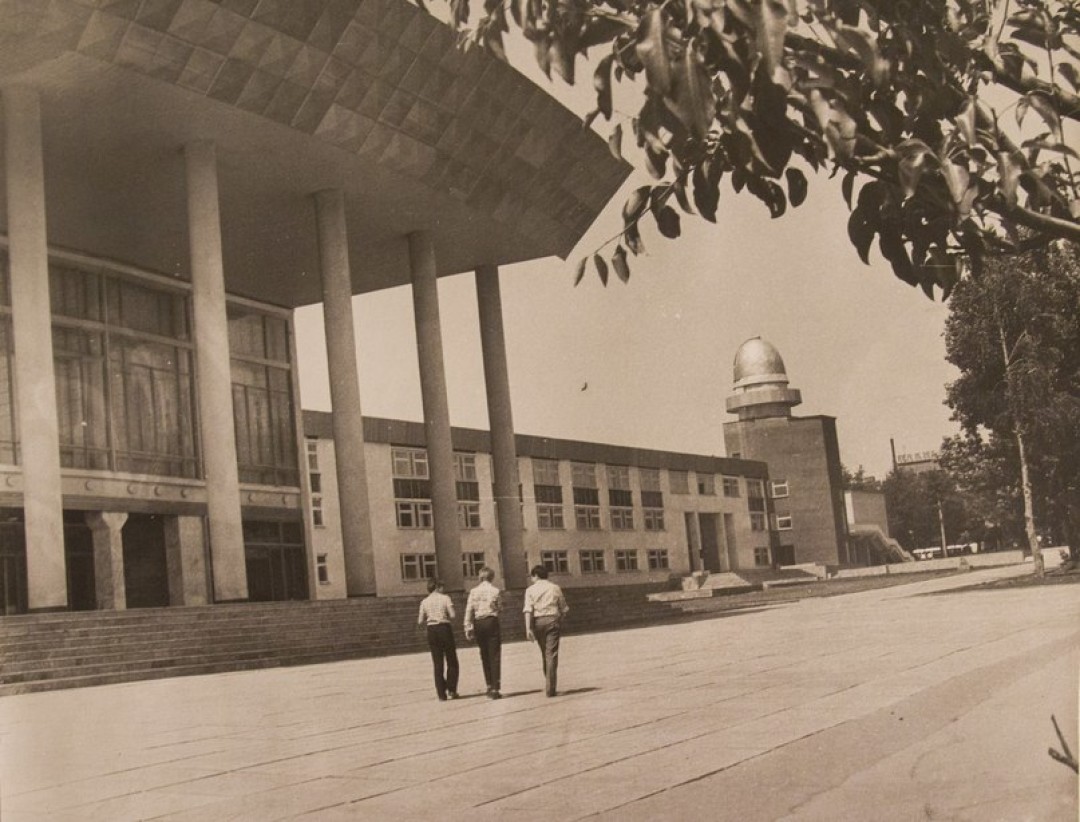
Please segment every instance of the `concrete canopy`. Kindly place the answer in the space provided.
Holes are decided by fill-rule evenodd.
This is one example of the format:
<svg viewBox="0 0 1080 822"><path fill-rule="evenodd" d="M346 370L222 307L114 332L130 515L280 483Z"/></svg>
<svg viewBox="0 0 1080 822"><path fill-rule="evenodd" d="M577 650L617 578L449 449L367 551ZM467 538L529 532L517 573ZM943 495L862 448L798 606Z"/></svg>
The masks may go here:
<svg viewBox="0 0 1080 822"><path fill-rule="evenodd" d="M49 244L187 279L188 257L182 147L188 140L211 139L217 147L227 290L291 308L321 300L312 192L338 187L345 191L354 294L408 283L407 233L432 231L440 275L551 255L566 256L630 171L578 119L514 70L476 50L458 50L450 30L405 0L0 0L0 84L25 83L41 93Z"/></svg>

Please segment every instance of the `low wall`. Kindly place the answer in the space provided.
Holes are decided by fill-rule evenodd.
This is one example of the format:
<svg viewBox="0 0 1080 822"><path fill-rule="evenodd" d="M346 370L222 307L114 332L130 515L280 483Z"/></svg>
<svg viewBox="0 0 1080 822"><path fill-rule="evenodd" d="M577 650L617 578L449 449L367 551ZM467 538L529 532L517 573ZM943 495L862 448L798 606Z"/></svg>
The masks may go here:
<svg viewBox="0 0 1080 822"><path fill-rule="evenodd" d="M835 578L861 577L891 574L905 574L947 570L958 570L962 568L985 568L1021 564L1024 560L1023 552L1017 550L1010 551L969 554L941 559L921 560L911 562L868 567L840 569L835 574ZM1044 549L1044 555L1048 554Z"/></svg>

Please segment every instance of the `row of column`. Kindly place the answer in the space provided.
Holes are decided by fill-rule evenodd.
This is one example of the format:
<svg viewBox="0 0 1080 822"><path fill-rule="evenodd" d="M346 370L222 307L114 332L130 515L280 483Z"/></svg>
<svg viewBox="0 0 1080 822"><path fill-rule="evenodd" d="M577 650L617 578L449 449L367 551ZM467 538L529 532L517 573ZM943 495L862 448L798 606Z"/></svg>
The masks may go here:
<svg viewBox="0 0 1080 822"><path fill-rule="evenodd" d="M23 476L29 606L32 611L67 608L59 436L51 328L40 100L36 89L9 85L1 90L5 127L5 170L17 404ZM233 412L216 156L212 141L193 141L184 148L194 321L194 337L214 602L244 600L248 597ZM348 595L376 594L374 552L368 497L344 199L340 189L314 194L318 237ZM451 590L463 586L453 457L439 313L434 246L430 232L415 232L408 237L438 572ZM483 265L475 274L491 435L494 481L501 550L497 569L507 585L521 588L526 580L516 458L497 267ZM118 601L113 549L103 554L98 575L110 602ZM96 524L117 538L123 521L107 517Z"/></svg>

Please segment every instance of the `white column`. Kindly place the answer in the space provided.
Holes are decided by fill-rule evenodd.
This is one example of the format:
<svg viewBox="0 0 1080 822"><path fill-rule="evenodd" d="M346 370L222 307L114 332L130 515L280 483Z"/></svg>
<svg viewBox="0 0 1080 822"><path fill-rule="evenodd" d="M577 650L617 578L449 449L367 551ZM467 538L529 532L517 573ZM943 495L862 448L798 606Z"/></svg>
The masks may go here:
<svg viewBox="0 0 1080 822"><path fill-rule="evenodd" d="M118 512L91 512L86 515L86 521L92 532L95 578L95 588L96 606L98 610L126 610L126 588L124 572L122 529L128 517L128 513Z"/></svg>
<svg viewBox="0 0 1080 822"><path fill-rule="evenodd" d="M517 458L514 432L498 268L492 264L476 268L475 276L479 315L481 343L490 431L496 509L500 542L500 564L504 584L510 588L524 588L528 583L528 565L523 542L523 530Z"/></svg>
<svg viewBox="0 0 1080 822"><path fill-rule="evenodd" d="M332 419L347 592L349 596L376 594L374 555L365 459L365 448L356 353L351 281L344 199L342 190L323 190L314 195L318 230L325 330L332 405Z"/></svg>
<svg viewBox="0 0 1080 822"><path fill-rule="evenodd" d="M418 348L420 376L431 489L438 574L448 590L461 590L463 586L460 533L458 529L456 492L451 435L441 333L434 248L430 232L414 232L408 236L411 270L414 311Z"/></svg>
<svg viewBox="0 0 1080 822"><path fill-rule="evenodd" d="M222 244L215 148L211 141L194 141L185 146L189 238L193 288L195 347L203 463L207 488L208 512L214 596L216 601L246 600L248 596L231 387L231 373L222 253Z"/></svg>
<svg viewBox="0 0 1080 822"><path fill-rule="evenodd" d="M2 90L5 131L5 170L16 394L24 495L29 610L64 609L68 604L63 525L58 423L51 325L40 99L35 89L10 85Z"/></svg>

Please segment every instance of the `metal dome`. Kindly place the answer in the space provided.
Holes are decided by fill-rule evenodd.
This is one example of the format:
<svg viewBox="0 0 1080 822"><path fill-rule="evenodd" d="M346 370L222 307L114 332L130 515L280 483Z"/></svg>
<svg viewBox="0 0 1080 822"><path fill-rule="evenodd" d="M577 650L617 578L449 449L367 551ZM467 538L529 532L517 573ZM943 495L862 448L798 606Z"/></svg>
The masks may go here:
<svg viewBox="0 0 1080 822"><path fill-rule="evenodd" d="M784 363L778 350L770 343L760 337L753 337L742 344L736 354L734 362L734 388L737 390L764 384L777 384L786 386L789 382Z"/></svg>

